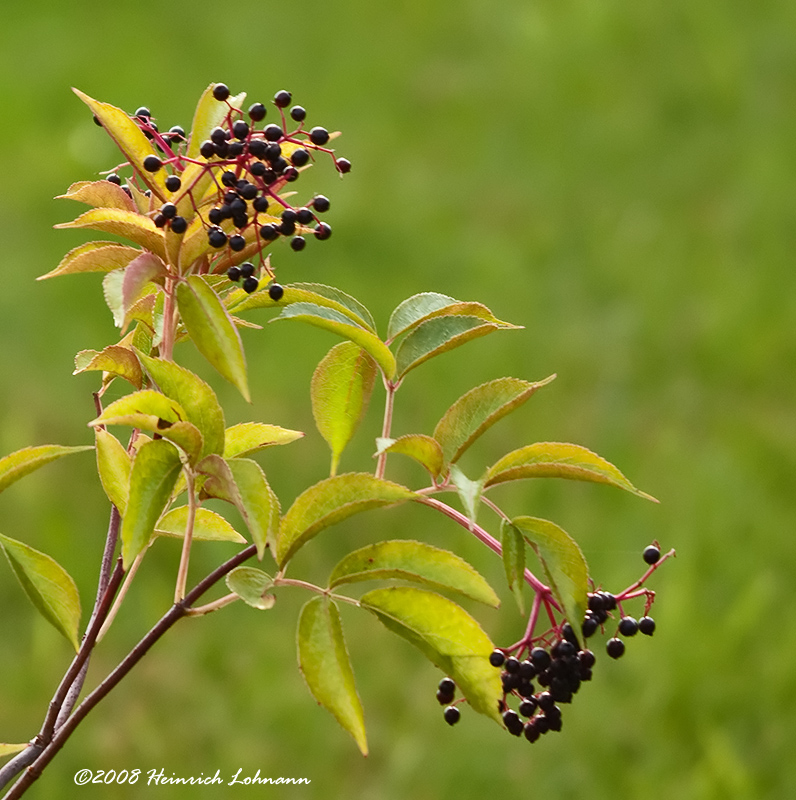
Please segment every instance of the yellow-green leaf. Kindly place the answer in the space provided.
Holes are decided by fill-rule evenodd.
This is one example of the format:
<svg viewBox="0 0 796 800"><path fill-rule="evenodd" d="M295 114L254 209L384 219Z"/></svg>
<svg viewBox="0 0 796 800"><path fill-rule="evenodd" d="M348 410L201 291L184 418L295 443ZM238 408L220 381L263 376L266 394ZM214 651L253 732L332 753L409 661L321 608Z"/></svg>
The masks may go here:
<svg viewBox="0 0 796 800"><path fill-rule="evenodd" d="M150 218L128 210L120 209L96 208L85 212L71 222L57 224L53 227L60 229L88 228L118 235L139 245L165 259L165 241L162 231L158 229Z"/></svg>
<svg viewBox="0 0 796 800"><path fill-rule="evenodd" d="M39 276L36 280L42 280L67 274L86 272L109 272L126 267L132 260L141 254L141 249L106 241L95 241L78 246L67 253L56 268L49 273Z"/></svg>
<svg viewBox="0 0 796 800"><path fill-rule="evenodd" d="M126 450L117 438L102 428L98 427L95 429L98 472L103 489L111 503L115 505L121 516L125 516L128 500L130 476L132 465L131 459Z"/></svg>
<svg viewBox="0 0 796 800"><path fill-rule="evenodd" d="M93 446L76 446L72 447L55 445L42 445L24 448L0 459L0 492L4 491L8 486L42 466L62 457L70 454L93 449Z"/></svg>
<svg viewBox="0 0 796 800"><path fill-rule="evenodd" d="M89 427L100 425L125 425L159 433L171 424L187 419L187 413L178 403L159 392L149 389L145 389L125 396L108 405L97 418L88 423Z"/></svg>
<svg viewBox="0 0 796 800"><path fill-rule="evenodd" d="M200 507L196 509L192 536L193 540L208 541L222 541L238 543L246 543L245 538L238 533L226 519L219 514L207 508ZM155 535L185 538L189 513L188 505L175 508L166 513L156 524Z"/></svg>
<svg viewBox="0 0 796 800"><path fill-rule="evenodd" d="M524 586L525 558L525 541L517 528L505 519L501 521L501 535L502 557L508 585L515 597L521 616L525 613L523 590Z"/></svg>
<svg viewBox="0 0 796 800"><path fill-rule="evenodd" d="M221 454L225 447L225 424L224 415L215 393L209 385L192 372L173 362L140 354L141 361L152 379L164 394L176 402L184 411L187 420L195 425L202 434L204 441L202 455Z"/></svg>
<svg viewBox="0 0 796 800"><path fill-rule="evenodd" d="M112 376L118 376L124 378L137 389L141 389L143 376L140 363L135 354L129 348L118 345L110 345L101 351L89 350L80 351L75 358L75 375L88 371L102 371Z"/></svg>
<svg viewBox="0 0 796 800"><path fill-rule="evenodd" d="M329 587L333 588L339 585L370 580L399 579L425 584L440 589L452 591L494 607L499 607L499 599L487 582L473 567L457 555L422 542L397 540L391 540L372 544L350 553L336 565L329 578Z"/></svg>
<svg viewBox="0 0 796 800"><path fill-rule="evenodd" d="M276 554L277 563L281 566L307 541L322 530L352 515L368 509L399 503L416 497L412 491L398 484L377 478L368 473L350 473L329 478L309 488L297 498L283 517L277 539Z"/></svg>
<svg viewBox="0 0 796 800"><path fill-rule="evenodd" d="M517 328L505 323L498 324L484 321L480 317L470 316L443 316L429 319L421 323L403 339L396 352L397 374L402 376L429 359L496 330Z"/></svg>
<svg viewBox="0 0 796 800"><path fill-rule="evenodd" d="M588 566L578 545L562 528L547 520L526 516L513 518L510 524L518 530L531 545L539 558L547 581L554 596L564 611L566 617L576 634L580 631L587 607L588 578Z"/></svg>
<svg viewBox="0 0 796 800"><path fill-rule="evenodd" d="M250 401L244 352L239 334L227 311L216 293L201 276L192 275L177 284L176 294L179 311L187 331L197 348L220 374L238 388L245 399Z"/></svg>
<svg viewBox="0 0 796 800"><path fill-rule="evenodd" d="M216 100L213 94L214 84L210 84L201 95L194 114L191 132L186 155L194 160L200 158L200 148L203 141L209 138L212 129L222 124L229 110L228 102ZM229 103L234 106L240 108L245 100L246 94L242 93L229 98Z"/></svg>
<svg viewBox="0 0 796 800"><path fill-rule="evenodd" d="M319 364L313 375L311 383L311 398L313 414L317 428L330 447L332 454L331 475L336 474L340 455L352 437L366 411L371 397L378 368L372 357L356 343L349 341L334 346Z"/></svg>
<svg viewBox="0 0 796 800"><path fill-rule="evenodd" d="M462 302L443 294L432 292L427 292L415 295L402 302L394 311L388 323L388 341L392 341L396 337L413 329L425 321L440 316L469 316L476 317L486 322L494 323L500 326L514 327L496 318L488 308L479 302Z"/></svg>
<svg viewBox="0 0 796 800"><path fill-rule="evenodd" d="M446 463L456 462L467 448L491 426L524 403L540 388L555 379L554 375L542 381L533 383L509 377L490 381L471 390L458 399L443 415L436 427L433 436L440 443Z"/></svg>
<svg viewBox="0 0 796 800"><path fill-rule="evenodd" d="M26 749L29 745L29 743L14 744L0 743L0 757L4 757L18 753Z"/></svg>
<svg viewBox="0 0 796 800"><path fill-rule="evenodd" d="M13 570L30 600L41 614L58 630L64 635L77 652L79 646L78 635L81 612L79 593L73 580L67 572L51 557L34 549L23 543L0 534L0 544Z"/></svg>
<svg viewBox="0 0 796 800"><path fill-rule="evenodd" d="M616 486L646 499L658 502L655 498L635 488L615 466L582 446L567 443L545 442L530 445L511 452L502 458L486 471L484 484L486 488L503 482L520 479L539 477L556 477L601 483Z"/></svg>
<svg viewBox="0 0 796 800"><path fill-rule="evenodd" d="M343 635L339 612L335 603L324 597L316 597L307 602L301 611L297 633L299 667L314 698L335 716L340 725L351 734L363 755L368 753L362 706L357 693L352 668Z"/></svg>
<svg viewBox="0 0 796 800"><path fill-rule="evenodd" d="M228 588L250 606L259 610L268 610L275 605L275 596L269 592L273 585L273 578L261 570L251 567L241 566L233 570L227 575L225 580Z"/></svg>
<svg viewBox="0 0 796 800"><path fill-rule="evenodd" d="M94 100L77 89L73 89L76 95L87 104L104 128L139 174L141 178L160 199L166 201L168 194L165 185L165 168L153 173L146 170L142 164L149 155L159 157L152 145L138 126L124 111L112 105Z"/></svg>
<svg viewBox="0 0 796 800"><path fill-rule="evenodd" d="M270 322L293 319L299 320L331 332L350 340L366 350L374 359L389 380L394 377L396 369L395 358L387 346L372 332L352 322L350 318L334 309L312 303L298 302L283 308L281 315Z"/></svg>
<svg viewBox="0 0 796 800"><path fill-rule="evenodd" d="M154 440L144 444L139 448L133 463L130 480L128 507L121 526L122 553L124 570L128 570L137 556L149 543L157 523L168 503L182 466L178 450L173 444L164 440Z"/></svg>
<svg viewBox="0 0 796 800"><path fill-rule="evenodd" d="M502 725L499 707L503 694L499 671L488 662L494 646L479 624L456 603L435 593L420 588L397 586L369 591L360 600L360 605L375 614L386 627L409 641L456 683L474 710L491 718Z"/></svg>
<svg viewBox="0 0 796 800"><path fill-rule="evenodd" d="M431 437L421 434L409 434L395 439L377 439L377 456L384 452L391 453L399 453L411 457L419 463L435 478L439 476L443 467L443 452L438 442Z"/></svg>
<svg viewBox="0 0 796 800"><path fill-rule="evenodd" d="M57 196L56 199L71 199L85 203L93 207L118 208L133 211L137 209L130 195L127 194L121 186L106 180L98 181L84 181L73 183L64 195Z"/></svg>
<svg viewBox="0 0 796 800"><path fill-rule="evenodd" d="M235 482L241 501L241 510L245 518L260 560L263 558L266 546L273 546L279 527L280 506L277 497L271 489L260 466L251 459L232 459L227 462Z"/></svg>
<svg viewBox="0 0 796 800"><path fill-rule="evenodd" d="M288 444L301 438L306 434L302 432L283 428L275 425L253 422L236 424L226 429L223 454L225 458L232 458L245 456L271 446Z"/></svg>

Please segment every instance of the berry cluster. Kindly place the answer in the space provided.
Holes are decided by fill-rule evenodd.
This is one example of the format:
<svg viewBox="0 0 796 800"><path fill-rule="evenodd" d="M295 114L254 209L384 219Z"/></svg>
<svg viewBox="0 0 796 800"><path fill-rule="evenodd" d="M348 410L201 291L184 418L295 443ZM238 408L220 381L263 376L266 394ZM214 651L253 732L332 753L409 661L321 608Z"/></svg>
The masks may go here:
<svg viewBox="0 0 796 800"><path fill-rule="evenodd" d="M613 659L619 658L625 650L624 638L635 636L638 632L650 636L655 632L655 621L648 615L655 593L641 586L663 560L658 545L654 544L644 549L643 558L649 568L641 579L619 594L598 590L588 594L588 610L581 626L581 642L570 624L564 620L536 638L531 633L511 647L496 649L488 658L493 667L499 668L503 692L500 709L504 725L511 734L533 742L549 731L560 731L562 727L562 712L559 704L570 704L584 682L591 681L596 654L581 644L600 629L604 631L615 610L620 616L615 634L606 644L606 652ZM444 717L450 726L459 721L461 715L458 706L454 705L455 685L452 679L446 678L439 683L437 701L446 707ZM639 620L624 613L622 602L638 597L646 598L644 614ZM542 601L553 619L553 607L543 597ZM508 704L514 702L516 710ZM672 550L666 557L674 555Z"/></svg>
<svg viewBox="0 0 796 800"><path fill-rule="evenodd" d="M211 249L209 272L226 272L232 281L243 279L243 290L253 293L260 284L250 259L259 257L262 269L272 279L273 273L263 256L264 247L280 237L289 237L291 249L297 252L305 248L308 236L323 241L331 236L332 228L318 217L330 209L328 197L317 195L304 205L294 206L279 194L287 184L296 182L306 166L320 153L329 154L339 174L350 172L351 164L346 158L337 158L328 145L333 135L324 127L305 128L306 109L292 103L291 93L284 90L277 92L273 100L279 116L279 121L266 124L267 108L263 103L254 103L245 111L235 106L229 88L220 83L213 86L214 99L228 106L223 120L198 147L199 158L194 157L195 145L189 150L184 129L177 125L162 134L148 108L140 107L131 117L161 155L149 155L142 161L143 171L153 174L165 169L169 171L164 184L175 199L151 208L150 214L156 226L180 235L188 229L189 222L178 212L192 209L201 220ZM118 168L106 179L122 186ZM190 170L190 184L184 185L186 170ZM280 287L269 292L281 296ZM130 187L123 187L132 196Z"/></svg>

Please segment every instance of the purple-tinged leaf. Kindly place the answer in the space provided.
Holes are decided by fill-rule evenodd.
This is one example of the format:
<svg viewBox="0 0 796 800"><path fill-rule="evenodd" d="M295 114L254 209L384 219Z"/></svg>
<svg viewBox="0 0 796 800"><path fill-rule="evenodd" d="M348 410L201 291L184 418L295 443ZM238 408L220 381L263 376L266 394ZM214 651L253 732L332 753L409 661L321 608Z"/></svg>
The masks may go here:
<svg viewBox="0 0 796 800"><path fill-rule="evenodd" d="M166 267L162 260L150 252L144 252L136 258L132 260L124 270L124 277L122 287L122 301L125 314L129 311L131 307L142 295L146 285L157 278L163 278L167 273Z"/></svg>
<svg viewBox="0 0 796 800"><path fill-rule="evenodd" d="M136 389L141 389L143 377L140 363L134 352L127 347L116 345L110 345L101 351L89 350L80 351L75 357L75 366L74 375L89 371L102 371L107 374L103 378L103 384L108 383L107 376L113 377L117 376L123 378L132 384Z"/></svg>
<svg viewBox="0 0 796 800"><path fill-rule="evenodd" d="M137 210L134 202L121 186L106 180L97 181L83 181L72 184L64 195L57 196L56 199L70 199L82 202L96 208L117 208L132 211Z"/></svg>

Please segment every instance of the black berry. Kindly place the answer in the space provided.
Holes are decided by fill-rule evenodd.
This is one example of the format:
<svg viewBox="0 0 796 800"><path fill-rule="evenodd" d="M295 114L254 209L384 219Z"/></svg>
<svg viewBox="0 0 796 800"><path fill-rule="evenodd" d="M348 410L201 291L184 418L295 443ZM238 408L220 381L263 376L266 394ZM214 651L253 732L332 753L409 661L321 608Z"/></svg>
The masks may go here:
<svg viewBox="0 0 796 800"><path fill-rule="evenodd" d="M121 179L116 173L110 173L106 178L107 181L116 185L121 186Z"/></svg>
<svg viewBox="0 0 796 800"><path fill-rule="evenodd" d="M295 121L300 122L304 120L306 116L306 110L301 106L295 105L290 110L290 114L291 118Z"/></svg>
<svg viewBox="0 0 796 800"><path fill-rule="evenodd" d="M214 86L213 91L213 95L215 99L219 101L223 101L227 100L230 95L230 91L228 87L224 83L219 83Z"/></svg>
<svg viewBox="0 0 796 800"><path fill-rule="evenodd" d="M505 726L512 735L519 736L523 733L524 724L517 713L510 709L502 713L502 718Z"/></svg>
<svg viewBox="0 0 796 800"><path fill-rule="evenodd" d="M530 656L538 670L544 670L551 663L550 655L544 648L536 647L532 649Z"/></svg>
<svg viewBox="0 0 796 800"><path fill-rule="evenodd" d="M350 172L351 168L351 164L349 160L344 158L338 158L335 163L337 168L339 172L344 174Z"/></svg>
<svg viewBox="0 0 796 800"><path fill-rule="evenodd" d="M534 713L537 707L536 701L533 697L529 697L524 699L519 706L519 713L523 716L527 717L531 717Z"/></svg>
<svg viewBox="0 0 796 800"><path fill-rule="evenodd" d="M444 714L444 718L446 722L450 725L456 724L459 720L461 716L459 709L455 706L450 706L445 709Z"/></svg>
<svg viewBox="0 0 796 800"><path fill-rule="evenodd" d="M625 651L625 644L621 639L613 638L607 642L606 651L611 658L617 659L623 655Z"/></svg>
<svg viewBox="0 0 796 800"><path fill-rule="evenodd" d="M275 225L271 224L266 224L261 227L259 233L262 238L267 241L271 241L275 239L280 235L280 231Z"/></svg>
<svg viewBox="0 0 796 800"><path fill-rule="evenodd" d="M243 280L242 288L243 286L244 291L250 294L257 290L259 283L256 277L248 277Z"/></svg>
<svg viewBox="0 0 796 800"><path fill-rule="evenodd" d="M208 241L211 246L215 248L222 248L227 242L227 236L221 228L214 227L209 230L208 237Z"/></svg>
<svg viewBox="0 0 796 800"><path fill-rule="evenodd" d="M322 127L315 127L310 130L309 137L313 144L321 146L327 143L330 137L328 131Z"/></svg>
<svg viewBox="0 0 796 800"><path fill-rule="evenodd" d="M229 244L230 248L234 251L240 251L244 249L246 245L246 242L244 237L238 234L235 234L229 238Z"/></svg>
<svg viewBox="0 0 796 800"><path fill-rule="evenodd" d="M145 158L143 162L143 166L146 171L153 173L158 171L162 167L162 163L161 159L154 155L150 155Z"/></svg>
<svg viewBox="0 0 796 800"><path fill-rule="evenodd" d="M181 216L174 216L171 220L171 230L176 234L180 234L184 233L187 229L188 225L186 219Z"/></svg>
<svg viewBox="0 0 796 800"><path fill-rule="evenodd" d="M643 552L643 558L646 563L650 565L657 563L660 558L661 554L659 548L654 545L648 545Z"/></svg>
<svg viewBox="0 0 796 800"><path fill-rule="evenodd" d="M265 139L271 142L276 142L282 137L283 133L282 129L279 125L273 124L269 124L264 130L264 135Z"/></svg>
<svg viewBox="0 0 796 800"><path fill-rule="evenodd" d="M261 121L265 118L267 111L266 107L261 103L255 103L250 106L248 111L248 115L253 121L257 122Z"/></svg>
<svg viewBox="0 0 796 800"><path fill-rule="evenodd" d="M241 276L241 272L240 268L236 266L231 266L227 271L227 276L230 281L235 282L239 280Z"/></svg>
<svg viewBox="0 0 796 800"><path fill-rule="evenodd" d="M331 227L325 222L321 222L315 230L315 234L316 238L320 240L324 240L328 239L331 235L332 231Z"/></svg>
<svg viewBox="0 0 796 800"><path fill-rule="evenodd" d="M276 302L282 298L284 294L284 290L282 286L276 283L272 283L269 287L268 291L270 299Z"/></svg>
<svg viewBox="0 0 796 800"><path fill-rule="evenodd" d="M171 192L177 192L181 187L181 180L177 175L172 175L167 177L165 183L166 189Z"/></svg>
<svg viewBox="0 0 796 800"><path fill-rule="evenodd" d="M314 217L311 211L307 208L300 208L297 212L297 220L301 225L306 225L312 221Z"/></svg>
<svg viewBox="0 0 796 800"><path fill-rule="evenodd" d="M584 620L581 627L582 634L584 638L589 638L597 631L599 624L595 616L589 615Z"/></svg>
<svg viewBox="0 0 796 800"><path fill-rule="evenodd" d="M239 140L245 140L249 134L250 130L249 125L243 120L237 120L233 125L232 131L234 136Z"/></svg>
<svg viewBox="0 0 796 800"><path fill-rule="evenodd" d="M260 139L253 139L249 141L248 146L249 153L256 158L263 158L265 155L267 146L264 140Z"/></svg>
<svg viewBox="0 0 796 800"><path fill-rule="evenodd" d="M290 243L291 248L295 251L298 252L304 249L306 245L306 240L301 236L295 236Z"/></svg>
<svg viewBox="0 0 796 800"><path fill-rule="evenodd" d="M285 90L280 90L282 91L277 92L274 98L274 103L277 107L281 108L285 108L290 104L292 96L291 93Z"/></svg>
<svg viewBox="0 0 796 800"><path fill-rule="evenodd" d="M151 118L151 114L150 110L146 107L141 106L135 112L134 116L138 117L142 119L147 120Z"/></svg>
<svg viewBox="0 0 796 800"><path fill-rule="evenodd" d="M158 213L155 217L153 221L156 227L162 228L166 225L167 219L162 213Z"/></svg>
<svg viewBox="0 0 796 800"><path fill-rule="evenodd" d="M504 667L506 671L511 674L518 674L520 669L520 662L517 658L513 656L509 656L505 661Z"/></svg>
<svg viewBox="0 0 796 800"><path fill-rule="evenodd" d="M161 207L160 211L167 219L171 219L175 217L177 210L177 208L175 204L168 202Z"/></svg>
<svg viewBox="0 0 796 800"><path fill-rule="evenodd" d="M312 204L313 207L317 212L322 213L329 210L330 206L330 202L328 198L324 196L320 195L313 199Z"/></svg>
<svg viewBox="0 0 796 800"><path fill-rule="evenodd" d="M291 166L286 168L282 171L282 176L289 182L293 182L298 179L299 173L296 168Z"/></svg>
<svg viewBox="0 0 796 800"><path fill-rule="evenodd" d="M215 147L213 142L209 140L205 140L200 147L200 154L206 159L211 158L215 153Z"/></svg>
<svg viewBox="0 0 796 800"><path fill-rule="evenodd" d="M310 158L308 151L302 148L298 149L291 155L290 160L293 165L299 167L306 165L309 162Z"/></svg>
<svg viewBox="0 0 796 800"><path fill-rule="evenodd" d="M625 616L620 620L618 628L621 635L629 637L634 636L638 630L638 623L633 617Z"/></svg>
<svg viewBox="0 0 796 800"><path fill-rule="evenodd" d="M263 196L259 196L254 199L252 204L255 211L261 213L263 213L267 211L269 203L267 197Z"/></svg>
<svg viewBox="0 0 796 800"><path fill-rule="evenodd" d="M638 629L643 635L652 636L655 630L656 625L654 619L648 616L641 617L638 622Z"/></svg>
<svg viewBox="0 0 796 800"><path fill-rule="evenodd" d="M489 657L489 661L492 666L496 667L500 667L504 664L505 660L505 655L502 651L498 650L494 650Z"/></svg>
<svg viewBox="0 0 796 800"><path fill-rule="evenodd" d="M241 276L245 278L251 277L255 274L255 269L254 265L250 262L245 262L240 265L239 269Z"/></svg>
<svg viewBox="0 0 796 800"><path fill-rule="evenodd" d="M456 686L455 682L451 678L447 677L441 680L438 685L438 689L446 693L450 694L455 692Z"/></svg>

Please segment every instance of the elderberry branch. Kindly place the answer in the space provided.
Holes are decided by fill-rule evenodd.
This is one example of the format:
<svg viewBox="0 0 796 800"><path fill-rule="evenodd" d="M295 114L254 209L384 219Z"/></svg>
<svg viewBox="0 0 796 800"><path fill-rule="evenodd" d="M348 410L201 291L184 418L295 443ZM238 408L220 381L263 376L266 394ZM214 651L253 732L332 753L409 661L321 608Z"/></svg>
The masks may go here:
<svg viewBox="0 0 796 800"><path fill-rule="evenodd" d="M193 534L197 509L197 501L195 491L195 477L193 471L186 466L183 471L185 475L188 495L188 514L175 590L174 602L179 603L185 595L191 547L193 539Z"/></svg>
<svg viewBox="0 0 796 800"><path fill-rule="evenodd" d="M395 393L397 389L397 385L383 377L386 392L385 407L382 431L381 438L387 440L390 436L393 414ZM383 479L386 467L387 453L385 449L379 454L375 474L376 478Z"/></svg>

